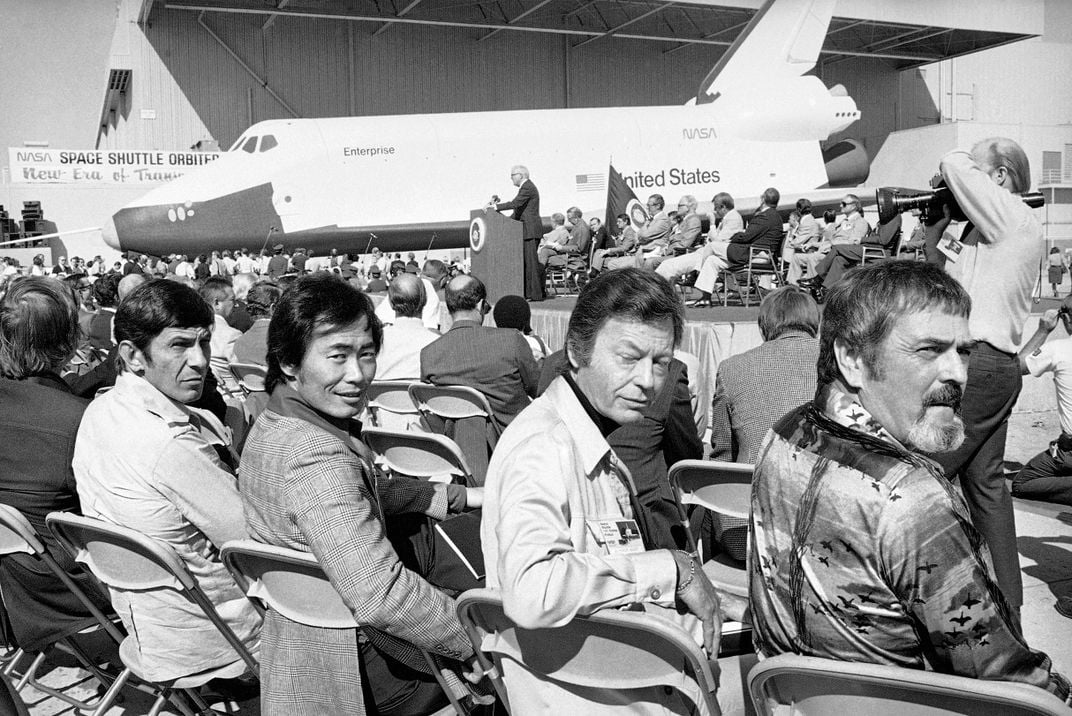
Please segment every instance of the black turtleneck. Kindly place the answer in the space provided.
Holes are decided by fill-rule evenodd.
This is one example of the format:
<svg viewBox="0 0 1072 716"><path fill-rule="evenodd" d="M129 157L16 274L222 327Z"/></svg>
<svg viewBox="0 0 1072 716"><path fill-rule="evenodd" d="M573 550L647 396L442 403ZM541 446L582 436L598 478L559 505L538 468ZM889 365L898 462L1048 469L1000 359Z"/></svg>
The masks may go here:
<svg viewBox="0 0 1072 716"><path fill-rule="evenodd" d="M576 396L588 416L595 424L604 438L608 438L611 434L620 427L620 424L598 412L581 390L574 380L568 369L562 375Z"/></svg>

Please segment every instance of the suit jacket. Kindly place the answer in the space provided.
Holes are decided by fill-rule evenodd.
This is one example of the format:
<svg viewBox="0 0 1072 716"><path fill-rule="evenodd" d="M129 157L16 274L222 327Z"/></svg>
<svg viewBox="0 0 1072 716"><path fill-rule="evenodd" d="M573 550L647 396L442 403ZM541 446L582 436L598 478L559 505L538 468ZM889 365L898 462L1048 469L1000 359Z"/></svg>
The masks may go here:
<svg viewBox="0 0 1072 716"><path fill-rule="evenodd" d="M599 229L592 235L592 245L593 251L603 249L611 248L614 244L613 240L609 234L606 226L601 225Z"/></svg>
<svg viewBox="0 0 1072 716"><path fill-rule="evenodd" d="M712 410L711 459L755 463L762 443L769 429L786 414L815 397L817 376L818 340L801 331L791 330L746 352L726 359L718 366Z"/></svg>
<svg viewBox="0 0 1072 716"><path fill-rule="evenodd" d="M637 233L638 241L641 247L645 246L657 240L665 238L669 233L671 228L671 224L668 216L664 211L660 211L650 219L646 226L642 227Z"/></svg>
<svg viewBox="0 0 1072 716"><path fill-rule="evenodd" d="M349 432L351 425L341 425L312 410L288 385L277 386L249 435L240 468L242 500L251 535L262 542L313 554L371 642L414 670L428 671L418 648L457 659L467 658L473 651L457 619L453 600L414 572L404 567L384 531L384 516L418 512L441 519L447 515L448 503L445 487L403 478L380 480L364 447ZM269 609L265 622L261 663L262 713L268 716L340 713L364 714L357 629L332 629L303 625Z"/></svg>
<svg viewBox="0 0 1072 716"><path fill-rule="evenodd" d="M667 248L667 254L683 253L693 245L699 236L702 230L702 223L698 214L694 212L690 212L683 219L677 231L671 232Z"/></svg>
<svg viewBox="0 0 1072 716"><path fill-rule="evenodd" d="M523 222L523 239L541 238L544 232L543 223L540 214L539 193L531 179L526 179L519 187L518 193L513 200L497 204L495 209L499 212L510 208L513 212L511 219Z"/></svg>
<svg viewBox="0 0 1072 716"><path fill-rule="evenodd" d="M75 396L58 376L47 374L18 381L0 379L0 494L0 502L18 509L30 522L52 555L72 578L105 613L113 611L102 586L57 543L45 524L45 516L52 511L81 512L71 463L77 431L88 402ZM17 645L33 651L76 625L87 626L96 622L82 604L42 562L28 554L16 553L0 558L0 585Z"/></svg>
<svg viewBox="0 0 1072 716"><path fill-rule="evenodd" d="M770 207L766 207L754 215L744 231L739 232L730 238L731 245L727 248L727 256L731 267L747 265L749 258L749 247L753 245L768 251L774 256L778 255L784 235L781 218L777 211Z"/></svg>
<svg viewBox="0 0 1072 716"><path fill-rule="evenodd" d="M582 257L586 257L588 253L588 249L591 242L591 230L587 223L581 218L571 228L569 232L569 239L563 248L565 253L581 255Z"/></svg>
<svg viewBox="0 0 1072 716"><path fill-rule="evenodd" d="M539 373L530 348L520 332L514 329L483 327L470 320L455 321L449 331L421 351L421 380L437 385L462 385L477 389L487 397L499 427L503 428L530 403L530 397L535 395Z"/></svg>

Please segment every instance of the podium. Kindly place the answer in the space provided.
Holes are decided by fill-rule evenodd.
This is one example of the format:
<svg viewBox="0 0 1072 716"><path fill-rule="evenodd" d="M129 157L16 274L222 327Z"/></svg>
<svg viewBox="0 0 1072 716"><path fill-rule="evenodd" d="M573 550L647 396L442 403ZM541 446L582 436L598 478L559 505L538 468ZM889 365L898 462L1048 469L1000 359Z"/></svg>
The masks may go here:
<svg viewBox="0 0 1072 716"><path fill-rule="evenodd" d="M493 210L475 209L470 212L470 223L469 230L472 274L486 285L489 302L494 303L506 295L524 296L523 226L521 222L509 218Z"/></svg>

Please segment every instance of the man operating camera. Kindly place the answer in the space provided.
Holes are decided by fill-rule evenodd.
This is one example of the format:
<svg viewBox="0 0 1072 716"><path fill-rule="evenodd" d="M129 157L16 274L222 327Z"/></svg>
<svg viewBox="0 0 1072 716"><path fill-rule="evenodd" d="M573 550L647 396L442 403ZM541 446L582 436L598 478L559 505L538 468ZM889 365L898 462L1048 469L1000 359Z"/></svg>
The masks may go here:
<svg viewBox="0 0 1072 716"><path fill-rule="evenodd" d="M984 535L992 553L997 581L1010 605L1017 611L1024 601L1011 497L1004 480L1003 461L1008 419L1021 389L1022 377L1017 354L1044 250L1042 229L1032 210L1017 196L1030 188L1030 165L1022 148L1011 139L996 137L980 141L969 151L953 151L941 158L940 173L967 220L957 250L942 252L947 272L959 281L971 297L970 336L976 342L970 360L962 410L967 438L957 451L934 455L950 479L958 476L974 525Z"/></svg>

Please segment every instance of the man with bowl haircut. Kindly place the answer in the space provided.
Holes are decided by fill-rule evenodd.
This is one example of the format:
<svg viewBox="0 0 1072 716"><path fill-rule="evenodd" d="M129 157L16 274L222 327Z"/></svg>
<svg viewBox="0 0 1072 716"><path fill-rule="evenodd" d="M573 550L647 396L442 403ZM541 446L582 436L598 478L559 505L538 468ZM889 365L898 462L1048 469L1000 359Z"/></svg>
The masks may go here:
<svg viewBox="0 0 1072 716"><path fill-rule="evenodd" d="M937 671L981 679L1021 681L1069 699L1069 683L1052 669L1048 656L1030 649L996 580L988 547L970 519L966 504L928 454L953 452L964 440L964 424L959 414L972 346L968 325L971 300L958 282L933 264L891 260L852 271L831 289L821 325L817 397L779 420L767 437L756 466L752 493L750 594L755 646L764 657L785 653Z"/></svg>

